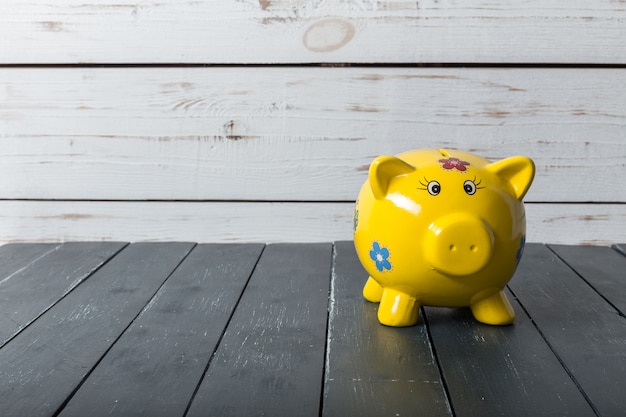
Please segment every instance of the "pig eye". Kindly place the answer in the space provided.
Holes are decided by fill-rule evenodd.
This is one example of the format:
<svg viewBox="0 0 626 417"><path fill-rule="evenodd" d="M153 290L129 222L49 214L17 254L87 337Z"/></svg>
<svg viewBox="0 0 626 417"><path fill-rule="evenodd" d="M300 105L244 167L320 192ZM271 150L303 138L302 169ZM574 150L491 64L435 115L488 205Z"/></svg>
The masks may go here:
<svg viewBox="0 0 626 417"><path fill-rule="evenodd" d="M423 190L427 190L430 194L434 196L438 195L441 191L441 187L438 181L430 181L424 177L425 183L420 180L420 184L425 188L419 188L417 189Z"/></svg>
<svg viewBox="0 0 626 417"><path fill-rule="evenodd" d="M427 189L430 194L434 196L438 195L440 193L441 189L441 188L440 184L436 181L430 181L427 185Z"/></svg>
<svg viewBox="0 0 626 417"><path fill-rule="evenodd" d="M464 183L464 188L465 192L469 195L474 195L477 189L477 185L471 180L466 180Z"/></svg>

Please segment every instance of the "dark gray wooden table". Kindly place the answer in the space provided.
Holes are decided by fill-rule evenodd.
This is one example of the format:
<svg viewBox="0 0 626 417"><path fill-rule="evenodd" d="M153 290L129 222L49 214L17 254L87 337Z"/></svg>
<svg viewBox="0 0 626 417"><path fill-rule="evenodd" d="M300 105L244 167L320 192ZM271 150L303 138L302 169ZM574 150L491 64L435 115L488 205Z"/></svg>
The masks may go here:
<svg viewBox="0 0 626 417"><path fill-rule="evenodd" d="M492 327L476 323L467 309L424 308L417 325L409 328L386 328L376 321L376 305L364 301L360 293L366 276L356 258L351 242L317 244L72 243L60 244L12 244L0 246L0 417L72 416L481 416L624 416L626 407L626 246L587 247L529 244L509 290L518 318L512 326Z"/></svg>

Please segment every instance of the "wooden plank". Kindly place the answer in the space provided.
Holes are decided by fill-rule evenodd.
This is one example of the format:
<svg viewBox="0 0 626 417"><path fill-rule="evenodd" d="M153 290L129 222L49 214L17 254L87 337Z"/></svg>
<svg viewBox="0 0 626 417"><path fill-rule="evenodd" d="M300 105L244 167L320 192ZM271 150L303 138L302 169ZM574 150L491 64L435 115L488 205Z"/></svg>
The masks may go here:
<svg viewBox="0 0 626 417"><path fill-rule="evenodd" d="M619 252L625 255L626 255L626 244L617 244L613 245L614 250L615 249Z"/></svg>
<svg viewBox="0 0 626 417"><path fill-rule="evenodd" d="M371 0L327 3L321 0L221 1L200 2L191 0L172 2L121 0L86 3L73 0L5 0L0 5L0 37L3 41L0 63L217 63L416 62L601 63L625 63L626 51L624 47L626 12L619 1L602 0L584 1L532 0L513 5L506 1L467 0L462 2L418 1L394 0L382 2Z"/></svg>
<svg viewBox="0 0 626 417"><path fill-rule="evenodd" d="M547 247L539 245L527 245L515 279L511 281L510 287L539 330L572 377L581 388L599 415L606 416L621 415L626 408L626 398L623 394L623 389L626 384L626 322L616 309L607 302L551 251Z"/></svg>
<svg viewBox="0 0 626 417"><path fill-rule="evenodd" d="M16 272L0 284L0 346L2 346L80 284L124 247L124 243L86 242L82 243L67 243L60 246L47 253L43 258L36 258L26 267ZM29 247L23 245L27 253Z"/></svg>
<svg viewBox="0 0 626 417"><path fill-rule="evenodd" d="M550 249L552 250L579 275L592 286L595 290L607 300L626 317L626 258L610 248L606 247L586 247L567 245L550 245Z"/></svg>
<svg viewBox="0 0 626 417"><path fill-rule="evenodd" d="M58 416L84 416L87 410L100 410L101 414L114 415L183 416L190 400L203 375L205 367L213 353L263 248L262 244L198 245L176 270L129 328L115 344Z"/></svg>
<svg viewBox="0 0 626 417"><path fill-rule="evenodd" d="M47 255L55 250L61 245L57 244L45 243L36 244L31 243L27 244L7 244L0 246L0 286L23 270L30 267L35 263L39 261Z"/></svg>
<svg viewBox="0 0 626 417"><path fill-rule="evenodd" d="M495 416L554 416L559 415L596 416L594 412L529 318L516 302L512 302L517 316L513 326L487 326L476 322L468 309L426 308L427 323L444 376L455 416L459 417L472 416L480 417Z"/></svg>
<svg viewBox="0 0 626 417"><path fill-rule="evenodd" d="M354 202L348 202L163 202L126 202L0 201L0 241L17 242L46 242L100 240L135 241L258 242L320 242L352 239ZM626 211L621 204L526 204L527 226L527 241L569 244L609 245L626 239Z"/></svg>
<svg viewBox="0 0 626 417"><path fill-rule="evenodd" d="M318 416L320 403L324 363L324 356L331 259L331 244L277 244L267 246L252 276L200 387L189 410L188 417L203 415L236 416L261 415Z"/></svg>
<svg viewBox="0 0 626 417"><path fill-rule="evenodd" d="M33 417L53 416L109 348L128 326L194 245L183 243L171 244L139 243L130 245L36 321L4 346L0 351L0 401L3 417L15 417L27 415Z"/></svg>
<svg viewBox="0 0 626 417"><path fill-rule="evenodd" d="M362 296L362 287L367 276L356 256L352 242L336 242L335 249L331 293L323 404L323 416L381 416L385 415L436 416L452 415L437 364L434 358L425 324L421 321L415 328L391 328L380 325L376 316L377 306L364 300Z"/></svg>
<svg viewBox="0 0 626 417"><path fill-rule="evenodd" d="M624 204L531 204L525 204L527 223L527 241L560 244L608 245L626 238L626 208Z"/></svg>
<svg viewBox="0 0 626 417"><path fill-rule="evenodd" d="M621 182L626 151L623 127L626 123L626 97L618 86L626 86L626 72L622 69L594 68L361 68L287 67L125 68L0 68L0 121L2 128L0 177L11 178L0 190L2 199L338 201L352 200L367 175L367 167L376 156L423 147L463 148L495 160L520 153L532 157L537 165L537 177L525 200L531 202L626 202L626 189Z"/></svg>

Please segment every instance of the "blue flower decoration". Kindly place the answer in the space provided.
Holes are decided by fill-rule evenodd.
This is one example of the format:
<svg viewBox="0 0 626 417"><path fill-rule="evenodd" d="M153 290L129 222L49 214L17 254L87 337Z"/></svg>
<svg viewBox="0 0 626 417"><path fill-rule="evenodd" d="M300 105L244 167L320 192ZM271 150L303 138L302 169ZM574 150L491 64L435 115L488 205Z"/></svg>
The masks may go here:
<svg viewBox="0 0 626 417"><path fill-rule="evenodd" d="M390 270L392 266L388 259L390 254L389 250L385 247L381 247L379 243L376 240L373 244L372 250L370 250L370 258L376 263L376 267L381 273L385 270Z"/></svg>
<svg viewBox="0 0 626 417"><path fill-rule="evenodd" d="M525 236L523 235L520 241L520 245L517 251L516 256L516 262L519 263L522 257L524 249L525 243Z"/></svg>

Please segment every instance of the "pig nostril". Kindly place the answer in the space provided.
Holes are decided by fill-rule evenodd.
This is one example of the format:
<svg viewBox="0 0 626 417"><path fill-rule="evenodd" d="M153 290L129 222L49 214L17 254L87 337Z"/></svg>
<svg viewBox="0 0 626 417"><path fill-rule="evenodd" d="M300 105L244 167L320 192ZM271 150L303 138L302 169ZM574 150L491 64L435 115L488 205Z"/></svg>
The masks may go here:
<svg viewBox="0 0 626 417"><path fill-rule="evenodd" d="M486 267L493 255L494 236L490 226L483 220L464 213L454 213L438 219L429 226L423 245L425 260L436 270L446 275L455 276L466 276L476 273Z"/></svg>

